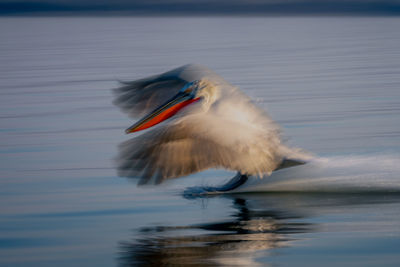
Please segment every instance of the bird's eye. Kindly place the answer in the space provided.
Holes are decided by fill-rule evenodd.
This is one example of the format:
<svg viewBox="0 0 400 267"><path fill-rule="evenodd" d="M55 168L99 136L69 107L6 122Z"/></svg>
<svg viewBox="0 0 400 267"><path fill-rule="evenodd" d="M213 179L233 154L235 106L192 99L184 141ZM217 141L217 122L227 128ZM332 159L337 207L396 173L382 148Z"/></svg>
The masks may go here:
<svg viewBox="0 0 400 267"><path fill-rule="evenodd" d="M192 90L191 88L186 88L188 89L184 90L184 92L189 94L190 92L191 94Z"/></svg>

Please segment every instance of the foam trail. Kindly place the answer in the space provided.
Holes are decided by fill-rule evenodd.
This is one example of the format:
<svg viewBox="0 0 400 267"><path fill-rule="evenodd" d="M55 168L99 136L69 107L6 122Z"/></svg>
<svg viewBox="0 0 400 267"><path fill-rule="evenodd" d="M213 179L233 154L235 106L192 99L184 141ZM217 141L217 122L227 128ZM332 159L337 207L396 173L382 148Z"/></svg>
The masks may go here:
<svg viewBox="0 0 400 267"><path fill-rule="evenodd" d="M252 177L242 186L231 192L282 192L286 191L299 192L375 192L379 191L388 192L400 192L400 155L380 155L378 156L341 156L321 158L317 158L304 165L280 170L273 173L270 177L266 177L262 179Z"/></svg>

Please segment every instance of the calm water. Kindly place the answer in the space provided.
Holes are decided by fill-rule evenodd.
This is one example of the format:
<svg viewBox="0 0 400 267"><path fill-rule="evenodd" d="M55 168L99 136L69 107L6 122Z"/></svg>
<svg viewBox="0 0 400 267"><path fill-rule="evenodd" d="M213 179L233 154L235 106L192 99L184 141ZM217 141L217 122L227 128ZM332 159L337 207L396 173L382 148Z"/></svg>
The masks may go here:
<svg viewBox="0 0 400 267"><path fill-rule="evenodd" d="M0 266L124 266L190 264L201 266L230 265L293 266L397 266L400 261L400 26L400 18L339 18L0 18ZM316 155L317 162L273 177L258 187L266 192L232 194L207 198L187 199L181 194L187 186L221 183L231 177L233 173L222 171L209 171L171 182L161 187L139 188L130 180L117 176L113 165L118 143L128 139L123 130L133 122L111 104L112 97L110 89L117 86L117 80L129 80L161 72L188 63L198 63L206 65L246 92L280 124L289 143L305 149Z"/></svg>

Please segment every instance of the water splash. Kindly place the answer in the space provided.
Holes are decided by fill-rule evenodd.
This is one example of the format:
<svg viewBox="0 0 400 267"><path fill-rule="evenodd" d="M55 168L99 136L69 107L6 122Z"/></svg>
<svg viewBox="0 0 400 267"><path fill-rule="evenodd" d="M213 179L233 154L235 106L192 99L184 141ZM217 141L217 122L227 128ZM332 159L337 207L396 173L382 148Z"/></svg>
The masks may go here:
<svg viewBox="0 0 400 267"><path fill-rule="evenodd" d="M232 192L287 192L291 191L296 192L334 192L338 193L361 192L400 192L400 155L369 155L367 156L345 156L325 157L315 158L305 165L280 170L275 172L269 177L264 177L264 179L250 178L247 183Z"/></svg>

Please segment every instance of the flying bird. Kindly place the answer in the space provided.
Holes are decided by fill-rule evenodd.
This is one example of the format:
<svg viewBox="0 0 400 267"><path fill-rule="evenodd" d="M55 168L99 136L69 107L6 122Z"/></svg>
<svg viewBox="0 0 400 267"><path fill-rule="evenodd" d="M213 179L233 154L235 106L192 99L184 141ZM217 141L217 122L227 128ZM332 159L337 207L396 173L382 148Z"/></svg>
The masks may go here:
<svg viewBox="0 0 400 267"><path fill-rule="evenodd" d="M135 133L144 130L142 134L120 144L117 159L117 168L120 176L139 178L139 184L158 184L167 179L185 176L211 168L222 168L237 171L237 175L225 185L209 190L216 192L229 191L245 183L249 177L266 177L276 170L306 163L307 156L298 149L291 148L282 143L279 127L263 110L256 106L248 96L206 67L195 64L189 64L161 74L129 82L124 82L121 87L114 89L115 98L114 103L130 116L134 118L142 116L136 123L126 129L125 133Z"/></svg>

